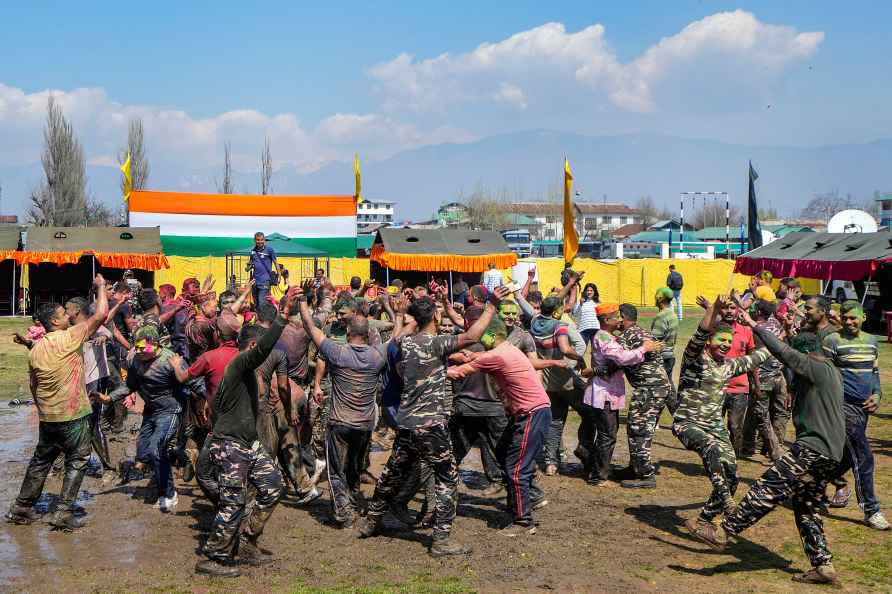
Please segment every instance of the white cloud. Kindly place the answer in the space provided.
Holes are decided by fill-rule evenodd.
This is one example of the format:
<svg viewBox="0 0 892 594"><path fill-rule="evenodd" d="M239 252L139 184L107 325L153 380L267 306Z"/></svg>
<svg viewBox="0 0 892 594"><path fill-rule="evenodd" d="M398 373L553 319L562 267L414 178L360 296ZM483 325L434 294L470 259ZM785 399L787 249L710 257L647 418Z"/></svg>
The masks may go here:
<svg viewBox="0 0 892 594"><path fill-rule="evenodd" d="M821 32L800 33L792 27L761 23L753 14L739 10L712 15L690 24L674 36L664 38L629 63L621 63L605 38L605 29L600 23L569 34L562 23L548 23L494 43L485 43L468 53L454 55L447 52L431 59L416 60L412 55L403 53L390 61L373 66L368 72L383 100L386 109L443 112L465 103L502 103L522 110L539 102L541 109L553 109L554 98L589 91L618 109L635 112L649 112L686 103L673 100L708 88L715 104L738 96L741 88L755 95L777 82L789 67L815 54L825 35ZM735 93L715 93L715 89L724 86Z"/></svg>

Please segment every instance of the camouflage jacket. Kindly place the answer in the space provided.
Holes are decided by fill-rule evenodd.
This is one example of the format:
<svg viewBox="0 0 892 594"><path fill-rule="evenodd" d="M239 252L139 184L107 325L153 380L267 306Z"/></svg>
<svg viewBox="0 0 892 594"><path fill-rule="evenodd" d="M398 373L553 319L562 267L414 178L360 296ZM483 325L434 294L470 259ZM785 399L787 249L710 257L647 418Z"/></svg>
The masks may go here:
<svg viewBox="0 0 892 594"><path fill-rule="evenodd" d="M698 327L685 349L682 362L678 396L678 408L674 416L675 423L693 423L707 429L725 431L722 420L722 413L724 401L724 389L727 381L733 377L752 371L769 357L768 351L762 347L748 355L726 360L722 362L715 361L704 349L712 334Z"/></svg>
<svg viewBox="0 0 892 594"><path fill-rule="evenodd" d="M623 367L626 377L632 388L653 387L663 387L667 389L672 389L662 361L661 353L650 352L645 355L644 361L638 364ZM627 329L618 337L618 341L622 347L628 350L633 350L643 346L644 342L652 339L651 334L641 327L636 325Z"/></svg>

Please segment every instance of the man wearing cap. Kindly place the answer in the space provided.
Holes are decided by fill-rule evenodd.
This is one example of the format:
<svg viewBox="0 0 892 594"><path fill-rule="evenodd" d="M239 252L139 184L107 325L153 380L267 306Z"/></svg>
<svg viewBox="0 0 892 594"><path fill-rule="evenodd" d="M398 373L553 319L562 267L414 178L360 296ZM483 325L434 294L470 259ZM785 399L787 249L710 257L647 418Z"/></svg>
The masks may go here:
<svg viewBox="0 0 892 594"><path fill-rule="evenodd" d="M667 287L661 287L655 293L655 304L659 311L652 321L650 332L653 338L663 343L663 350L661 355L664 368L671 384L676 361L675 350L679 322L676 315L672 310L673 291ZM674 389L667 400L667 405L671 414L676 409Z"/></svg>
<svg viewBox="0 0 892 594"><path fill-rule="evenodd" d="M647 353L658 352L663 348L660 343L647 339L633 349L626 349L613 335L622 325L619 315L619 305L615 303L602 303L596 308L600 329L592 338L591 377L584 393L583 402L594 410L592 416L597 433L592 454L589 458L590 470L588 480L590 485L602 487L607 485L619 421L619 412L625 405L625 384L622 371L623 367L642 363Z"/></svg>

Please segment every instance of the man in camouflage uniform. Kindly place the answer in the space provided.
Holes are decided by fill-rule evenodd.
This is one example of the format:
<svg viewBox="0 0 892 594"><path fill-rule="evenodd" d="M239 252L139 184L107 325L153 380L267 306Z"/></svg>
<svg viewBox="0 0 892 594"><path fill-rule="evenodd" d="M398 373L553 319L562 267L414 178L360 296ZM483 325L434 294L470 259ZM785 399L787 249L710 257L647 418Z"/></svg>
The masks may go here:
<svg viewBox="0 0 892 594"><path fill-rule="evenodd" d="M759 349L749 355L727 360L733 337L733 329L725 324L717 325L722 309L728 305L726 299L720 296L715 303L709 303L703 298L698 299L707 310L684 352L679 385L679 404L674 416L673 432L687 449L697 452L700 456L713 487L711 496L701 509L697 520L688 520L689 527L710 522L721 513L733 511L735 504L733 497L738 483L736 460L728 431L721 420L725 397L724 390L726 382L733 377L749 372L768 358L766 349Z"/></svg>
<svg viewBox="0 0 892 594"><path fill-rule="evenodd" d="M207 558L196 565L195 572L221 577L236 577L240 574L236 562L260 566L273 560L271 555L258 548L257 542L281 495L282 476L274 461L259 442L256 428L258 399L256 371L270 355L287 322L279 316L267 331L257 325L244 327L239 335L238 345L240 352L228 365L214 404L213 436L209 443L210 457L219 478L219 501L212 529L203 549ZM254 488L256 495L243 529L248 483ZM291 311L299 289L293 288L285 295L284 311Z"/></svg>
<svg viewBox="0 0 892 594"><path fill-rule="evenodd" d="M632 388L632 394L627 415L627 429L631 466L636 479L622 481L621 485L626 488L656 488L656 470L651 459L651 445L660 414L669 396L673 391L663 363L662 353L648 352L641 364L622 367ZM632 304L622 304L620 308L623 331L617 340L624 349L633 350L643 346L648 341L655 339L637 323L638 315L637 309Z"/></svg>
<svg viewBox="0 0 892 594"><path fill-rule="evenodd" d="M747 457L755 454L756 446L756 431L760 434L771 461L776 461L782 454L781 443L771 421L770 407L772 402L783 401L786 396L787 388L783 373L783 365L774 357L769 357L759 368L759 379L758 390L754 390L751 404L747 412L741 456ZM764 330L779 338L783 338L783 327L775 316L776 307L774 303L764 300L756 300L750 308L756 322L762 324Z"/></svg>
<svg viewBox="0 0 892 594"><path fill-rule="evenodd" d="M478 341L495 313L500 299L509 292L503 287L498 287L485 307L483 316L464 333L457 335L437 335L439 317L435 301L427 297L416 298L407 310L419 327L416 334L399 338L400 354L397 367L404 384L396 419L399 430L391 455L378 481L366 516L359 525L358 537L363 538L373 536L380 532L383 516L420 459L432 466L435 476L436 506L430 554L435 557L468 553L471 549L450 541L450 534L456 511L455 493L458 481L458 474L447 426L451 403L446 401L445 387L447 358L451 354Z"/></svg>
<svg viewBox="0 0 892 594"><path fill-rule="evenodd" d="M718 550L726 548L728 533L737 535L756 523L780 503L790 499L804 550L812 566L810 571L793 576L793 581L804 583L837 584L838 580L824 534L820 513L826 510L826 488L843 454L846 441L842 396L843 384L839 371L820 351L821 346L815 334L807 335L797 342L799 353L778 339L772 331L755 323L747 314L742 314L744 320L775 357L795 373L795 400L793 418L797 438L790 448L752 486L735 510L724 516L721 526L706 523L688 524L694 536Z"/></svg>

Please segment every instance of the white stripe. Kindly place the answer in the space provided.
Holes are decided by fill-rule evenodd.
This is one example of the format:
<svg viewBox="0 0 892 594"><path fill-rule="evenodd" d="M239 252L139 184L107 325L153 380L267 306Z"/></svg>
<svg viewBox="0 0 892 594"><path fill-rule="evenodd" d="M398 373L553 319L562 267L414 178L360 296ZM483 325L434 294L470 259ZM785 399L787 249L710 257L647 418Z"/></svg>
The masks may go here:
<svg viewBox="0 0 892 594"><path fill-rule="evenodd" d="M257 230L269 234L275 232L290 237L320 238L325 237L356 237L356 216L283 217L273 216L205 215L185 214L130 212L130 225L136 227L160 227L161 235L172 236L217 237L251 237Z"/></svg>

